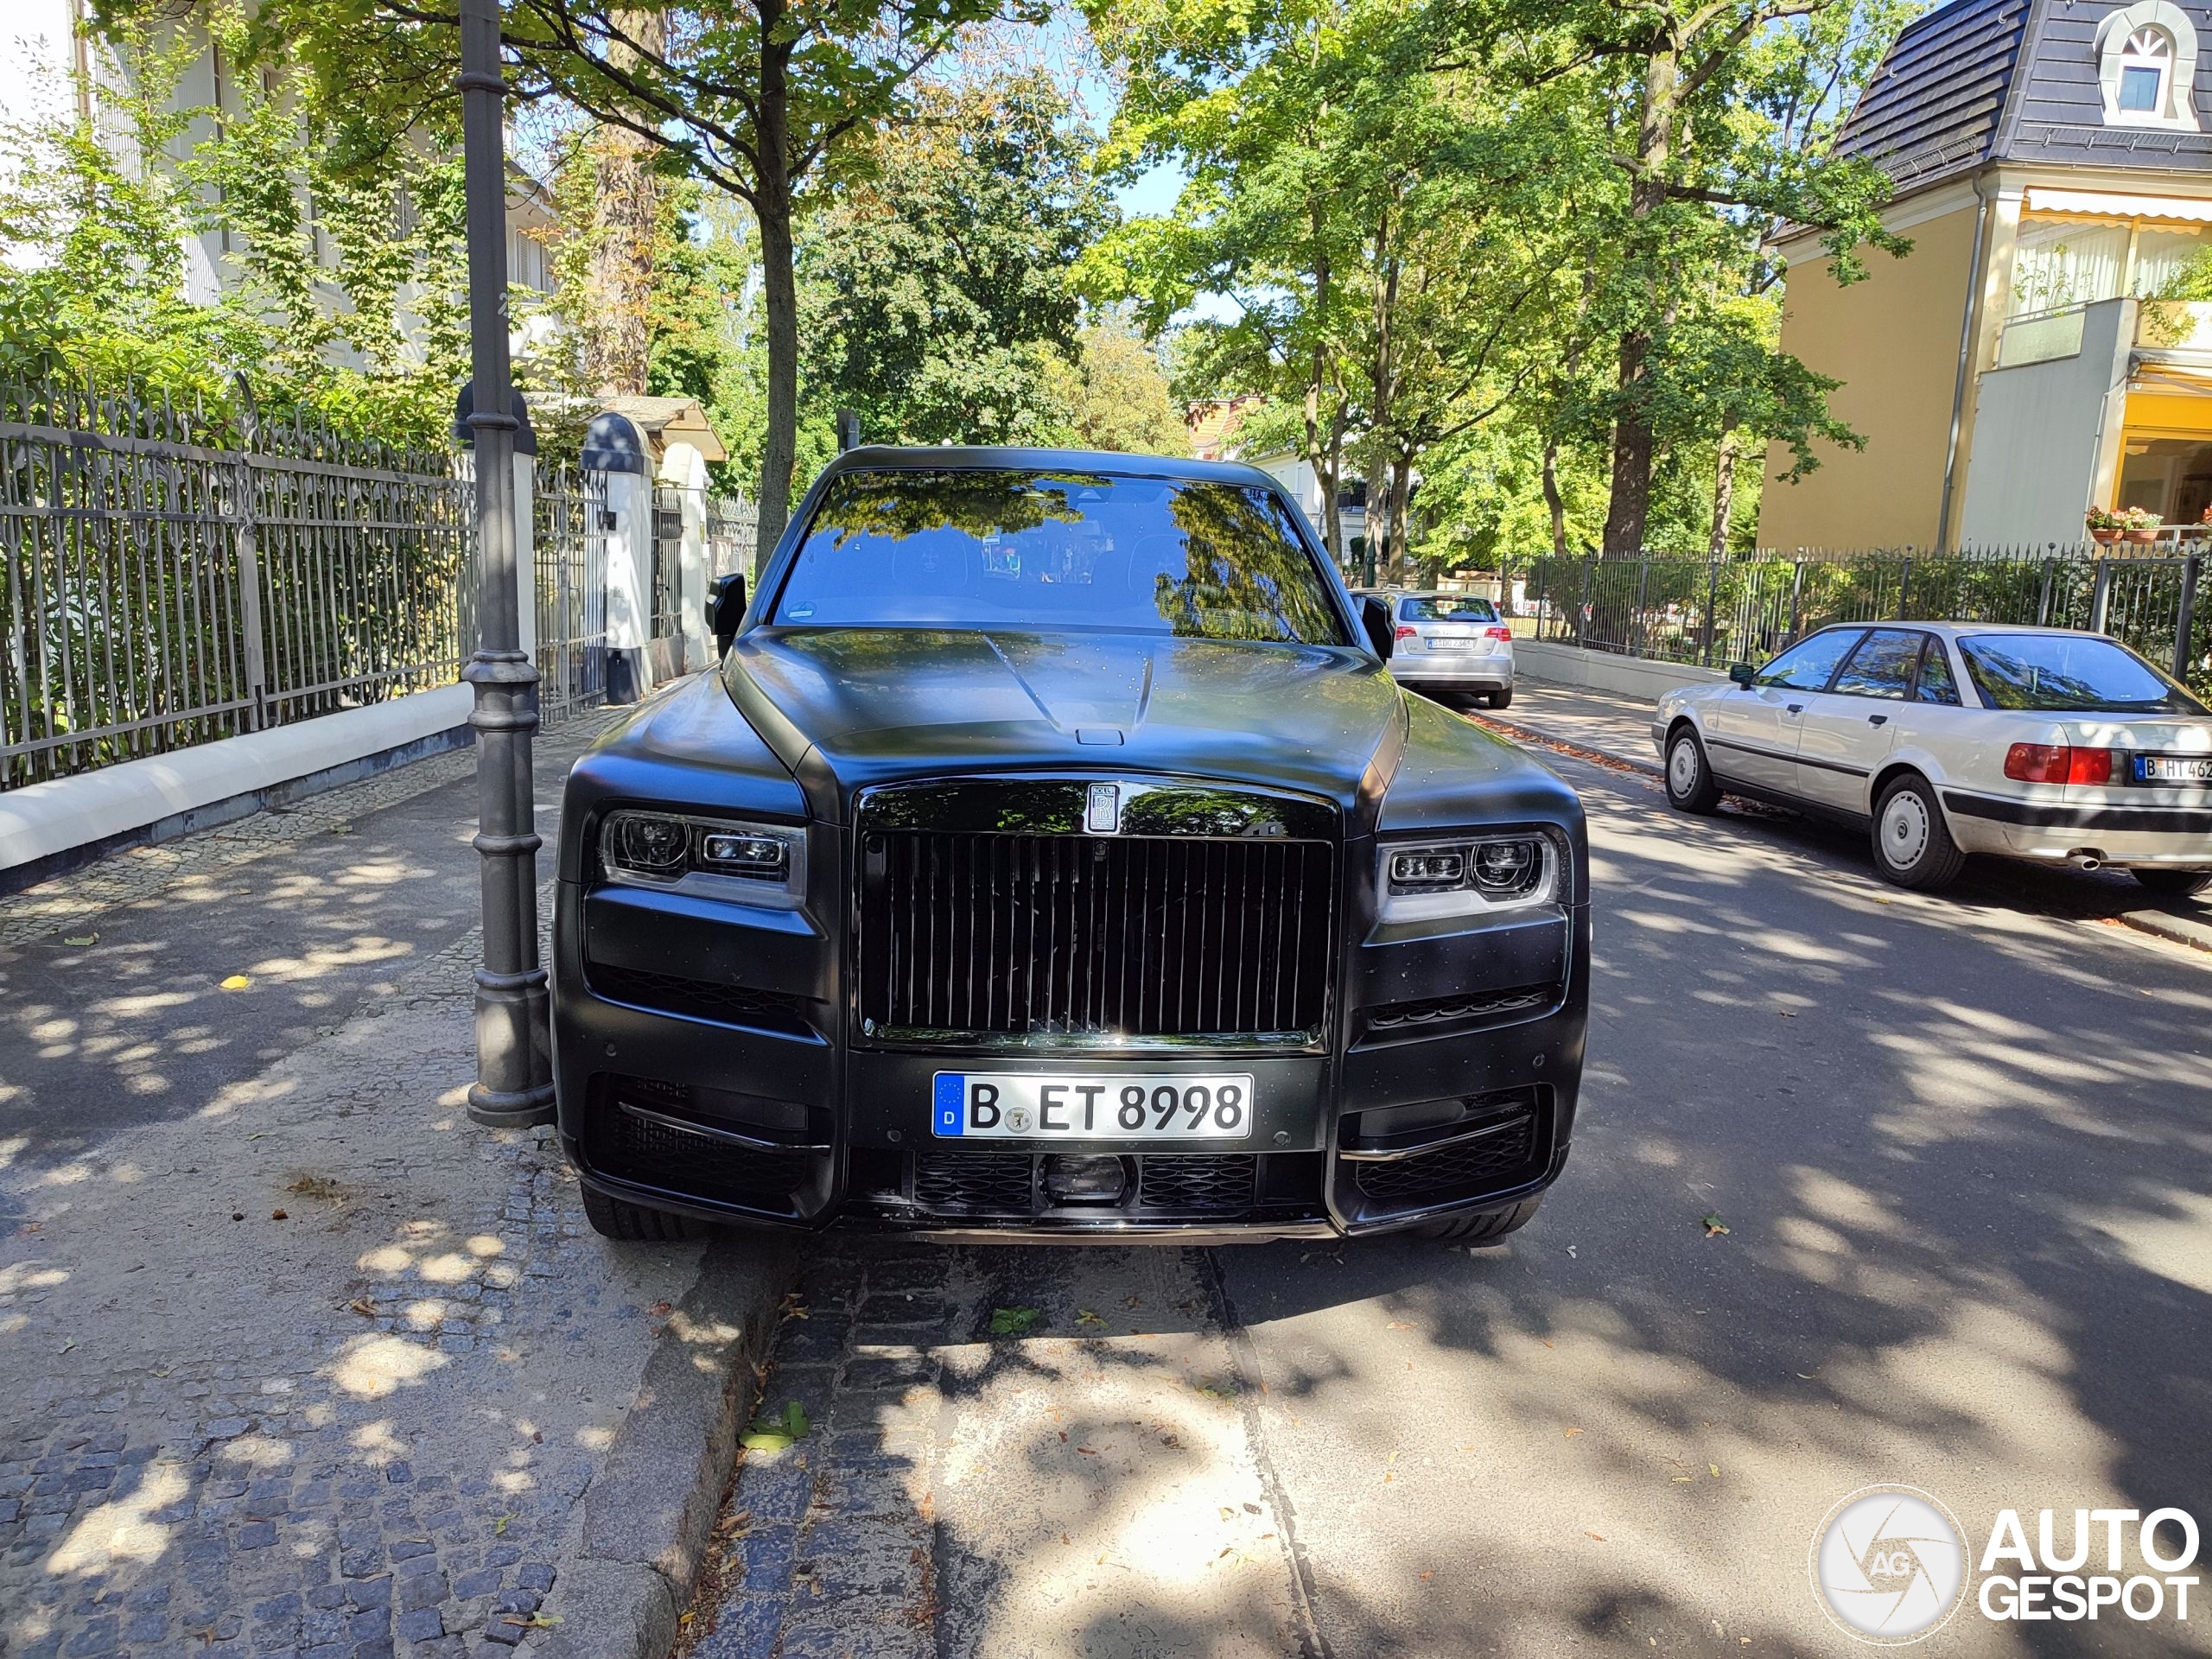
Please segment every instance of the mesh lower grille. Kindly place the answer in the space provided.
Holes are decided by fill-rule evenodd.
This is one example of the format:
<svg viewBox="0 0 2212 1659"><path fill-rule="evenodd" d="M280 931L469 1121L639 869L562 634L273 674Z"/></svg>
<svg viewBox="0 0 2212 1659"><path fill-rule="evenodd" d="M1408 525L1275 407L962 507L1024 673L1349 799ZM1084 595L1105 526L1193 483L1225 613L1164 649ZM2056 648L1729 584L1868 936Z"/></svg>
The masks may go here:
<svg viewBox="0 0 2212 1659"><path fill-rule="evenodd" d="M1025 1217L1033 1212L1033 1157L1026 1154L986 1154L963 1152L931 1152L915 1154L915 1198L919 1206L931 1212Z"/></svg>
<svg viewBox="0 0 2212 1659"><path fill-rule="evenodd" d="M1389 1160L1360 1161L1355 1165L1355 1179L1362 1193L1378 1205L1399 1208L1473 1198L1489 1192L1505 1190L1535 1177L1536 1120L1532 1113L1493 1133L1427 1152Z"/></svg>
<svg viewBox="0 0 2212 1659"><path fill-rule="evenodd" d="M1140 1203L1146 1207L1168 1209L1196 1214L1228 1215L1243 1213L1252 1206L1256 1159L1248 1154L1147 1157L1140 1170Z"/></svg>
<svg viewBox="0 0 2212 1659"><path fill-rule="evenodd" d="M798 1036L812 1035L801 999L734 985L594 963L587 965L587 976L593 991L602 997L641 1007L728 1024L741 1025Z"/></svg>
<svg viewBox="0 0 2212 1659"><path fill-rule="evenodd" d="M591 1110L585 1146L589 1165L607 1177L683 1195L785 1214L797 1213L794 1195L809 1176L810 1159L804 1152L767 1151L738 1147L707 1135L691 1134L625 1113L604 1095Z"/></svg>
<svg viewBox="0 0 2212 1659"><path fill-rule="evenodd" d="M1333 873L1332 849L1315 842L874 830L864 838L859 976L861 1014L878 1029L1011 1034L1192 1035L1303 1033L1320 1026L1327 978Z"/></svg>

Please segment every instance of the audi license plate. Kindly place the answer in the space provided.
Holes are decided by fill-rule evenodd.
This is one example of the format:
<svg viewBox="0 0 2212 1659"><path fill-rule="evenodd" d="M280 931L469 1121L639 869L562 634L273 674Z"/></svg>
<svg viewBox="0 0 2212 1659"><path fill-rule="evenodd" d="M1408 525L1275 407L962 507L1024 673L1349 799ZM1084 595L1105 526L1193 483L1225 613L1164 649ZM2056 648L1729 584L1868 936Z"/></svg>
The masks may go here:
<svg viewBox="0 0 2212 1659"><path fill-rule="evenodd" d="M2212 755L2139 754L2135 758L2135 777L2139 782L2212 783Z"/></svg>
<svg viewBox="0 0 2212 1659"><path fill-rule="evenodd" d="M1166 1141L1240 1138L1249 1133L1254 1083L1249 1075L968 1074L940 1071L935 1075L932 1129L937 1137Z"/></svg>
<svg viewBox="0 0 2212 1659"><path fill-rule="evenodd" d="M1440 636L1431 638L1428 642L1431 650L1473 650L1480 648L1485 642L1479 638L1467 637Z"/></svg>

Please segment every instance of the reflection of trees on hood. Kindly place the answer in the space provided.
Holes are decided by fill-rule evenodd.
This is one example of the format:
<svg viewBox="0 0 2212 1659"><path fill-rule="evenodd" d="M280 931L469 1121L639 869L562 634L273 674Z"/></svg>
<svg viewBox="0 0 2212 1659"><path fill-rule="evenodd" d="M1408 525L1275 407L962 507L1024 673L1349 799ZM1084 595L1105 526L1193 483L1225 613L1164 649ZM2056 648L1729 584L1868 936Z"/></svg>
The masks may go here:
<svg viewBox="0 0 2212 1659"><path fill-rule="evenodd" d="M1179 580L1163 571L1155 580L1155 601L1160 615L1177 636L1277 642L1341 643L1341 627L1282 505L1262 491L1198 483L1176 492L1171 512L1185 540L1185 571Z"/></svg>
<svg viewBox="0 0 2212 1659"><path fill-rule="evenodd" d="M1070 500L1072 490L1107 486L1109 480L1092 474L955 469L932 472L890 470L849 474L834 487L818 512L809 537L831 532L840 550L856 537L875 536L899 541L925 532L950 530L963 532L981 542L993 534L1015 534L1035 530L1047 522L1080 524L1084 513Z"/></svg>

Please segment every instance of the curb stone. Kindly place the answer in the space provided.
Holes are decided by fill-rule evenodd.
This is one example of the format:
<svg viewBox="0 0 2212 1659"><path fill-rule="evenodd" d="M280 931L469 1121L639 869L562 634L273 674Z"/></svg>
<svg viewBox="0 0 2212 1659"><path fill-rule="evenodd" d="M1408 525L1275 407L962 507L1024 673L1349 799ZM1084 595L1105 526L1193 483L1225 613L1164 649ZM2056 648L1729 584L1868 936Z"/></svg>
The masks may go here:
<svg viewBox="0 0 2212 1659"><path fill-rule="evenodd" d="M674 1640L732 1466L741 1415L750 1403L749 1382L773 1342L777 1308L798 1274L793 1242L774 1234L718 1235L702 1257L698 1276L663 1329L641 1376L636 1400L608 1448L603 1470L584 1493L582 1548L562 1558L559 1580L543 1611L558 1625L531 1650L549 1659L664 1659Z"/></svg>
<svg viewBox="0 0 2212 1659"><path fill-rule="evenodd" d="M1573 754L1580 753L1663 779L1663 768L1655 761L1627 755L1591 743L1549 735L1524 726L1484 715L1477 715L1478 721L1513 740ZM2110 919L2130 929L2208 953L2212 953L2212 925L2159 909L2142 909L2119 912Z"/></svg>

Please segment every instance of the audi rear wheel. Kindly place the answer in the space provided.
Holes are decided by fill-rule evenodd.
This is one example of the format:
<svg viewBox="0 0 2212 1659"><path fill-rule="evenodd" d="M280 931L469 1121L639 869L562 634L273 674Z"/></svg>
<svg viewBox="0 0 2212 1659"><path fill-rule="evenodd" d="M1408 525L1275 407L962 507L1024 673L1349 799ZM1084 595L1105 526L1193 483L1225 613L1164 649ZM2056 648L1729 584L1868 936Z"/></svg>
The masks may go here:
<svg viewBox="0 0 2212 1659"><path fill-rule="evenodd" d="M1926 891L1942 887L1957 878L1965 857L1951 836L1931 785L1916 773L1906 773L1891 781L1883 791L1875 810L1872 838L1875 862L1884 879L1901 887Z"/></svg>
<svg viewBox="0 0 2212 1659"><path fill-rule="evenodd" d="M1694 729L1685 723L1674 733L1669 742L1666 763L1666 786L1670 804L1688 813L1704 815L1712 813L1720 802L1721 791L1713 776L1707 753Z"/></svg>

